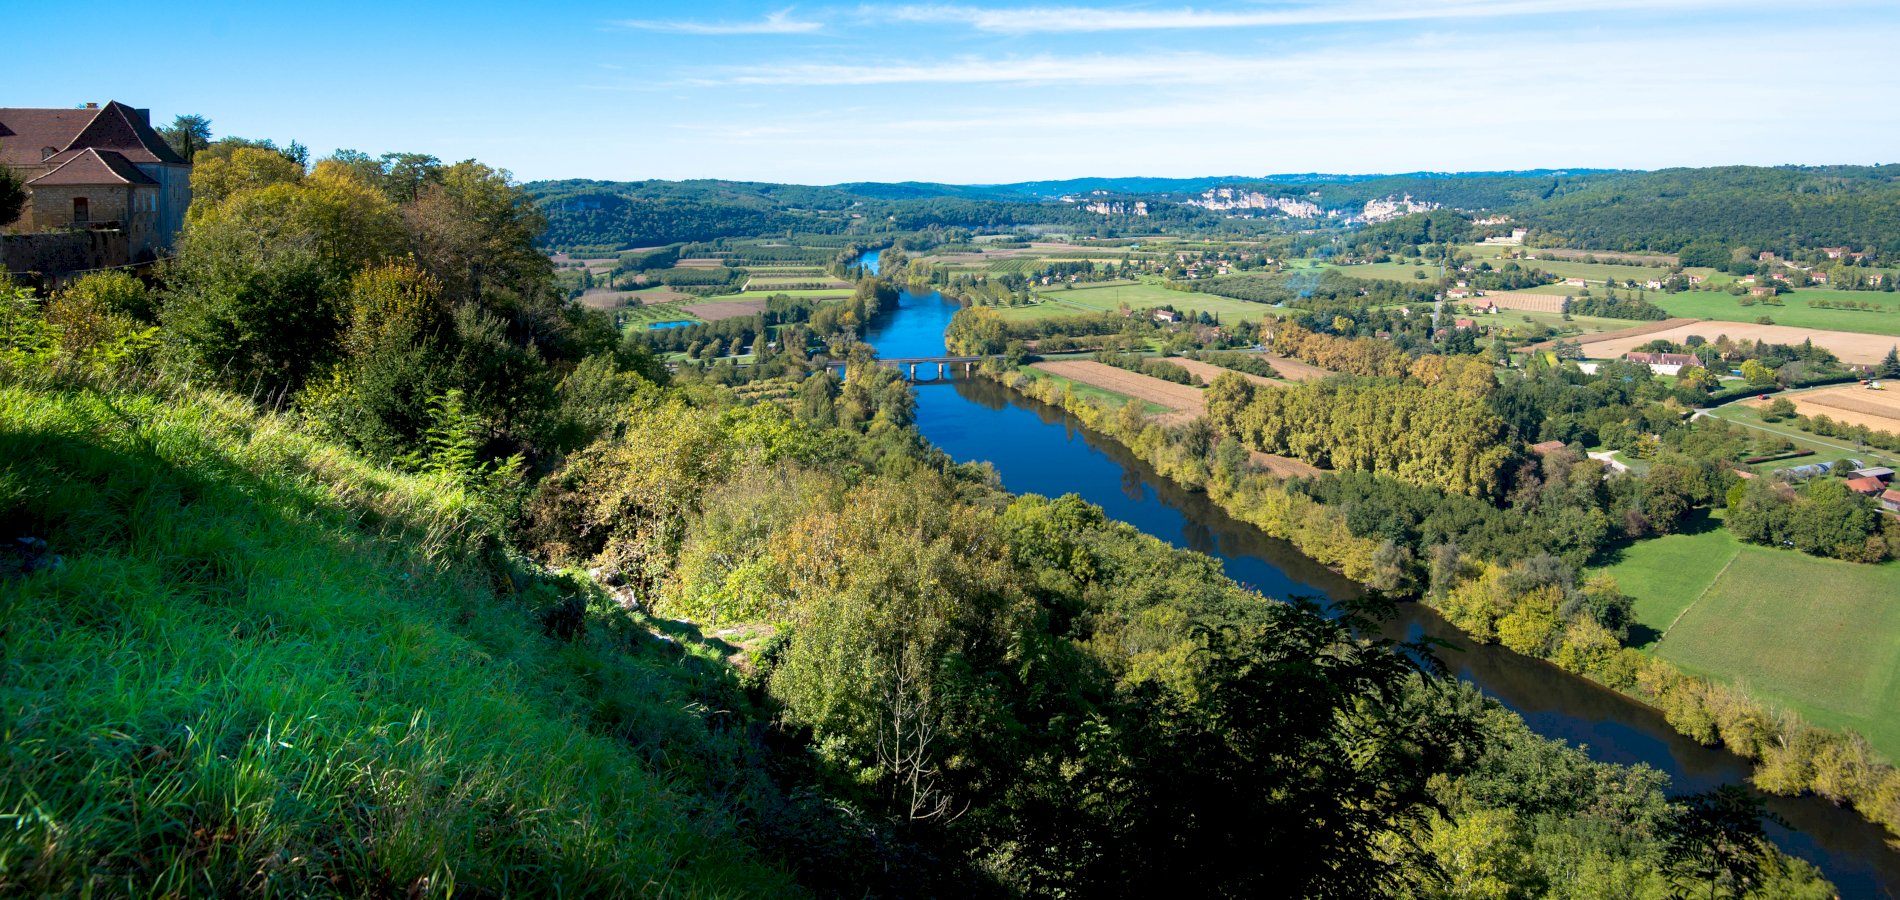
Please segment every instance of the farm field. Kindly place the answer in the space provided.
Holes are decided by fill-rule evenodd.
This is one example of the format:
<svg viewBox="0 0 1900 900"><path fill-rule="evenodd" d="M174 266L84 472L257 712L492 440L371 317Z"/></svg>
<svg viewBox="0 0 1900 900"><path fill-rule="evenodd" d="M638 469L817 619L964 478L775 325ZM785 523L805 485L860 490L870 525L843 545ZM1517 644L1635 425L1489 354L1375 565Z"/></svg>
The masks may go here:
<svg viewBox="0 0 1900 900"><path fill-rule="evenodd" d="M821 275L801 276L790 276L772 275L766 276L754 275L746 279L743 290L751 293L814 289L835 290L850 290L853 286L847 282Z"/></svg>
<svg viewBox="0 0 1900 900"><path fill-rule="evenodd" d="M1512 327L1528 322L1535 325L1547 327L1574 337L1580 335L1584 337L1621 331L1629 328L1634 323L1630 320L1574 315L1567 320L1559 313L1540 312L1520 310L1510 310L1495 316L1482 317L1483 323Z"/></svg>
<svg viewBox="0 0 1900 900"><path fill-rule="evenodd" d="M1679 263L1679 258L1672 254L1629 253L1609 251L1575 250L1559 248L1526 248L1510 245L1467 244L1459 247L1476 259L1499 259L1507 251L1531 253L1557 261L1577 261L1587 256L1595 256L1598 260L1616 264L1657 267L1673 267Z"/></svg>
<svg viewBox="0 0 1900 900"><path fill-rule="evenodd" d="M1853 425L1863 425L1874 430L1900 433L1900 381L1891 387L1876 391L1855 383L1788 393L1778 395L1791 401L1799 414L1811 417L1824 415L1835 421ZM1747 405L1762 409L1771 401L1746 401Z"/></svg>
<svg viewBox="0 0 1900 900"><path fill-rule="evenodd" d="M1619 358L1625 353L1652 340L1663 339L1680 342L1691 335L1699 335L1710 341L1724 335L1735 340L1760 340L1772 343L1797 345L1810 338L1816 345L1831 350L1845 362L1864 365L1876 364L1895 344L1894 337L1781 325L1763 325L1751 323L1703 321L1683 324L1649 333L1589 341L1585 345L1585 353L1589 358L1604 359Z"/></svg>
<svg viewBox="0 0 1900 900"><path fill-rule="evenodd" d="M679 308L693 317L708 322L759 315L765 311L767 300L761 299L730 301L706 301L697 303L681 304Z"/></svg>
<svg viewBox="0 0 1900 900"><path fill-rule="evenodd" d="M1326 264L1321 268L1336 270L1344 275L1356 278L1408 282L1423 280L1436 280L1439 275L1438 265L1421 265L1415 266L1410 263L1387 262L1348 265ZM1414 273L1423 273L1424 279L1417 278Z"/></svg>
<svg viewBox="0 0 1900 900"><path fill-rule="evenodd" d="M1049 371L1030 367L1020 371L1032 380L1048 379L1054 382L1068 387L1080 396L1094 398L1105 402L1112 408L1136 399L1127 395L1108 390ZM1143 412L1152 415L1161 415L1173 413L1172 407L1145 401L1138 401L1143 403Z"/></svg>
<svg viewBox="0 0 1900 900"><path fill-rule="evenodd" d="M1633 280L1640 285L1649 280L1663 278L1670 270L1665 267L1600 263L1588 263L1539 258L1512 260L1525 269L1535 268L1563 278L1581 278L1599 287L1606 279L1613 279L1619 284ZM1716 274L1713 269L1690 267L1685 272L1711 277Z"/></svg>
<svg viewBox="0 0 1900 900"><path fill-rule="evenodd" d="M1205 399L1201 389L1170 382L1096 362L1081 360L1035 362L1031 368L1104 390L1123 397L1132 397L1169 410L1160 420L1165 424L1176 424L1190 420L1205 411Z"/></svg>
<svg viewBox="0 0 1900 900"><path fill-rule="evenodd" d="M1761 420L1755 401L1741 401L1727 404L1710 411L1707 415L1786 439L1798 449L1811 450L1817 455L1814 459L1828 461L1851 457L1873 465L1884 465L1900 469L1900 455L1871 448L1858 448L1850 442L1804 432L1789 423L1768 423ZM1774 469L1815 460L1811 459L1763 463L1746 467L1759 474L1766 474Z"/></svg>
<svg viewBox="0 0 1900 900"><path fill-rule="evenodd" d="M1176 309L1210 313L1223 321L1258 321L1272 312L1268 305L1205 294L1172 290L1150 281L1135 283L1117 282L1096 286L1080 286L1070 289L1055 288L1040 290L1037 295L1045 301L1043 305L1003 309L1006 318L1031 319L1044 317L1034 312L1053 304L1069 307L1069 311L1057 312L1054 315L1070 315L1079 312L1098 312L1114 310L1125 303L1132 309L1147 309L1167 305Z"/></svg>
<svg viewBox="0 0 1900 900"><path fill-rule="evenodd" d="M1286 380L1295 382L1320 379L1336 373L1302 361L1274 354L1263 354L1273 368Z"/></svg>
<svg viewBox="0 0 1900 900"><path fill-rule="evenodd" d="M1698 535L1673 535L1640 544L1611 570L1625 591L1638 598L1637 620L1663 636L1647 650L1695 674L1745 686L1751 694L1773 705L1792 709L1815 724L1858 731L1887 759L1900 759L1900 601L1900 564L1865 565L1811 557L1794 551L1741 544L1725 528ZM1678 570L1656 574L1647 586L1637 571L1659 566Z"/></svg>
<svg viewBox="0 0 1900 900"><path fill-rule="evenodd" d="M1503 309L1562 314L1563 310L1563 296L1525 291L1489 291L1480 298L1474 298L1464 302L1471 303L1480 303L1489 302Z"/></svg>
<svg viewBox="0 0 1900 900"><path fill-rule="evenodd" d="M1666 332L1672 332L1679 328L1700 324L1695 320L1683 318L1633 324L1624 320L1598 320L1617 323L1621 327L1582 338L1580 342L1586 347L1585 354L1593 358L1612 358L1608 350L1599 351L1597 344L1620 340L1634 341L1630 346L1638 346L1651 339L1650 335ZM1551 348L1551 341L1527 346L1522 350L1542 350ZM1614 356L1620 356L1623 351L1618 351ZM1534 317L1539 314L1526 314ZM1556 319L1561 325L1561 318Z"/></svg>
<svg viewBox="0 0 1900 900"><path fill-rule="evenodd" d="M783 295L794 298L817 299L843 299L851 297L854 289L848 288L816 289L755 291L713 296L705 298L705 302L748 302L760 300L762 295Z"/></svg>
<svg viewBox="0 0 1900 900"><path fill-rule="evenodd" d="M1772 306L1759 303L1743 307L1738 298L1721 291L1693 291L1670 295L1651 292L1649 299L1674 315L1737 322L1754 323L1760 316L1768 316L1779 325L1896 336L1900 336L1900 295L1862 291L1837 291L1821 289L1801 289L1781 296L1784 305ZM1808 304L1814 300L1878 304L1883 311L1814 308Z"/></svg>
<svg viewBox="0 0 1900 900"><path fill-rule="evenodd" d="M1211 383L1218 377L1228 374L1237 374L1247 380L1258 384L1272 386L1284 386L1289 383L1283 379L1270 378L1233 370L1198 360L1181 357L1169 357L1165 361L1200 377L1204 383Z"/></svg>

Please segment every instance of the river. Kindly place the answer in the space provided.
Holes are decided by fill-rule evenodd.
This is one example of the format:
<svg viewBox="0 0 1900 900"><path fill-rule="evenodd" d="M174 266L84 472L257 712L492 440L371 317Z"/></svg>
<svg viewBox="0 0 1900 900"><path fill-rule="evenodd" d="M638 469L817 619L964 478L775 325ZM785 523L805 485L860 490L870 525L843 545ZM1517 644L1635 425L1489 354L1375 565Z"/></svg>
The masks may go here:
<svg viewBox="0 0 1900 900"><path fill-rule="evenodd" d="M1355 595L1360 587L1248 524L1235 520L1205 497L1166 480L1119 444L1084 428L1073 416L985 379L917 384L917 426L924 437L959 461L989 461L1009 491L1056 496L1074 492L1116 518L1170 544L1219 558L1230 577L1269 596L1339 600ZM1546 663L1494 646L1477 646L1420 603L1405 603L1387 629L1395 637L1431 636L1451 641L1464 649L1439 654L1452 672L1518 713L1537 733L1583 746L1593 759L1622 764L1647 764L1670 775L1674 792L1698 792L1726 783L1746 783L1749 762L1725 751L1704 747L1672 730L1657 710ZM1886 845L1884 831L1850 811L1815 798L1768 797L1769 807L1793 825L1793 830L1770 826L1772 838L1784 849L1819 866L1846 898L1900 898L1900 855ZM946 353L942 334L957 306L939 294L904 291L898 309L876 320L865 337L884 357L927 357ZM878 273L876 252L860 260L865 271Z"/></svg>

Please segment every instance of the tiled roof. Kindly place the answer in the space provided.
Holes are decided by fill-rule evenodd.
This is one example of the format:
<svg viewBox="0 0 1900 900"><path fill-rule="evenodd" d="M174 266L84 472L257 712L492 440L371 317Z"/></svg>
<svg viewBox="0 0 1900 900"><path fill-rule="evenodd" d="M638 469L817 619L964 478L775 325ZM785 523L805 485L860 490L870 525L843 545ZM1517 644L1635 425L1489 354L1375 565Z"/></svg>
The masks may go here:
<svg viewBox="0 0 1900 900"><path fill-rule="evenodd" d="M114 184L157 185L156 181L143 173L116 151L103 151L88 148L74 153L55 169L27 183L32 186L91 185Z"/></svg>
<svg viewBox="0 0 1900 900"><path fill-rule="evenodd" d="M58 109L0 108L0 165L39 167L46 161L44 149L51 148L58 154L89 148L115 151L132 163L185 163L147 123L145 114L114 100L97 109Z"/></svg>

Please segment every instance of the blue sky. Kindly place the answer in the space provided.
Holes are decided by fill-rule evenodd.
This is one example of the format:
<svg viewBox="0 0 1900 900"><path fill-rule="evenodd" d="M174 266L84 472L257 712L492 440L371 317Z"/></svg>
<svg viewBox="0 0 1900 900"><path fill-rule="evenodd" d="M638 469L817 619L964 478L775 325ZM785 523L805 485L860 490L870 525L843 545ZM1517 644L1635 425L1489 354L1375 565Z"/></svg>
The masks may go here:
<svg viewBox="0 0 1900 900"><path fill-rule="evenodd" d="M128 25L121 4L33 4L7 13L12 34L89 34L91 25L130 36L125 65L57 38L13 43L0 106L62 106L113 99L153 109L156 120L191 111L211 117L216 133L301 141L313 149L411 150L499 164L523 178L724 178L821 183L857 180L920 180L977 183L1108 175L1193 175L1897 161L1900 145L1900 4L1889 0L1340 0L1336 2L1112 3L1060 0L1043 3L482 3L183 4Z"/></svg>

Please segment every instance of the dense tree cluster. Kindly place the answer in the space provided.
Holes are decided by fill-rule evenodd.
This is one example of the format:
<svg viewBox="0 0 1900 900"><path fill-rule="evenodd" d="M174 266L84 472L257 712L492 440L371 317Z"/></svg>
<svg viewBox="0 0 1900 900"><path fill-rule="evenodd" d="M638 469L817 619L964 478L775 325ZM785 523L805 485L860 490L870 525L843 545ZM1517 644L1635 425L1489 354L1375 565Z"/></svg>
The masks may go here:
<svg viewBox="0 0 1900 900"><path fill-rule="evenodd" d="M1208 418L1217 431L1235 436L1254 450L1296 457L1326 468L1369 472L1471 496L1494 496L1502 490L1503 470L1515 453L1504 443L1506 425L1490 408L1485 393L1448 386L1442 389L1412 380L1326 379L1283 388L1261 389L1237 376L1222 376L1208 391Z"/></svg>

